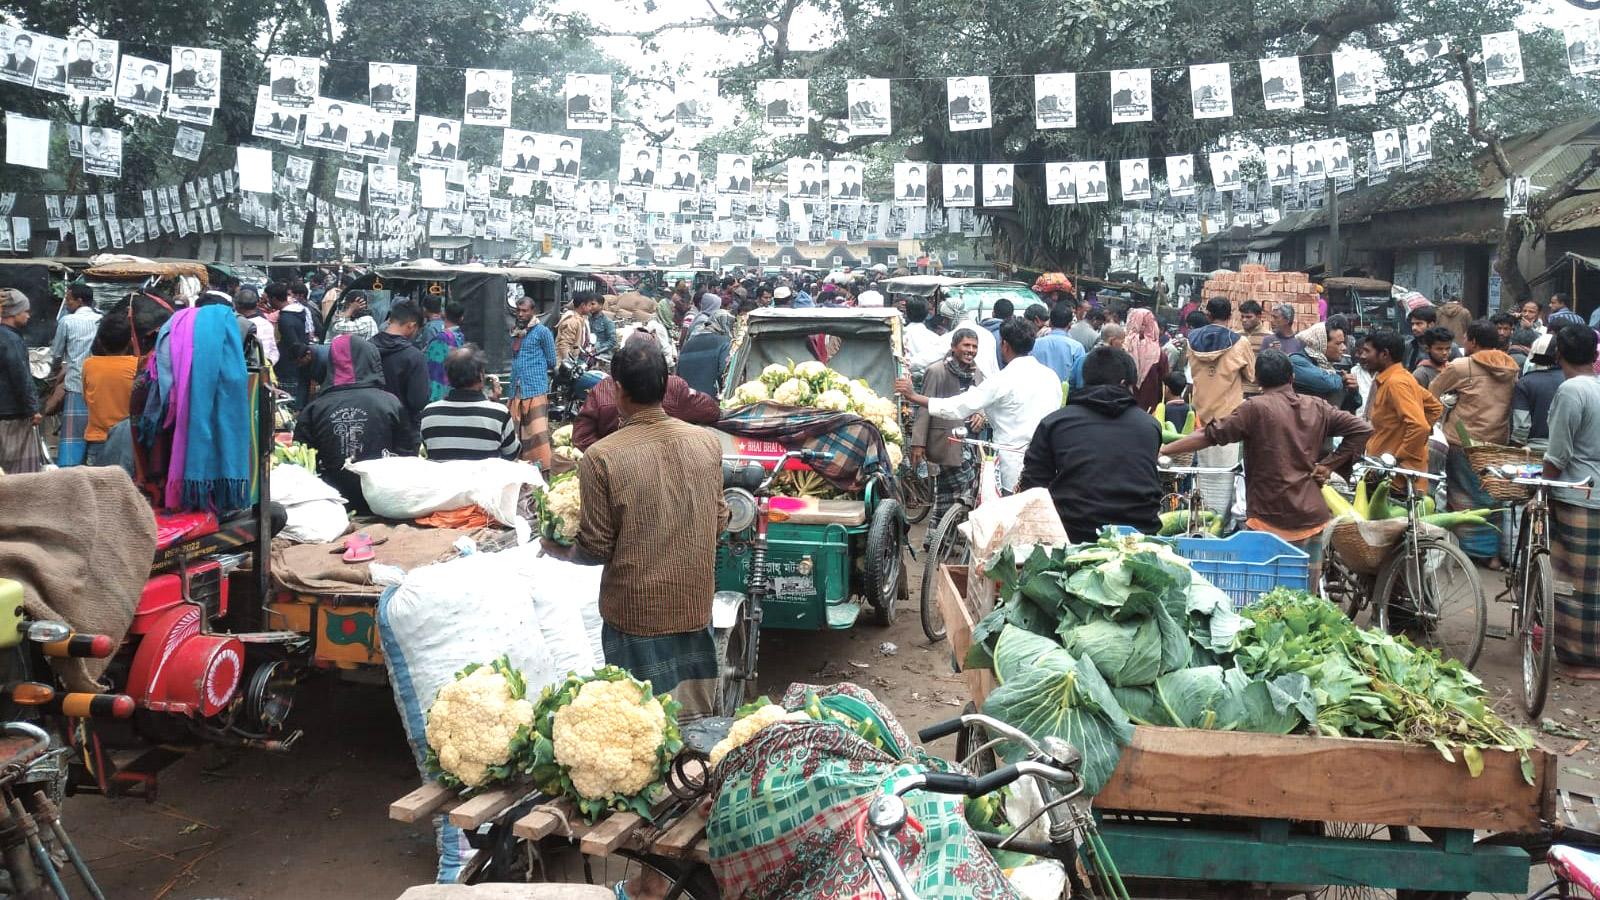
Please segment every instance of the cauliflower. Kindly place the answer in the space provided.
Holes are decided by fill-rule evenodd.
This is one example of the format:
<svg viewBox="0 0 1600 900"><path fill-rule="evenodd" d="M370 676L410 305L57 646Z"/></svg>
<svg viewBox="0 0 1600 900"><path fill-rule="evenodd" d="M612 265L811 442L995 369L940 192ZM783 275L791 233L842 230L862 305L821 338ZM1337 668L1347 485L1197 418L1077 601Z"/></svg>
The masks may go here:
<svg viewBox="0 0 1600 900"><path fill-rule="evenodd" d="M903 458L903 453L900 447L897 443L887 443L886 448L888 454L889 466L891 470L898 470Z"/></svg>
<svg viewBox="0 0 1600 900"><path fill-rule="evenodd" d="M809 721L810 717L803 711L790 712L775 704L767 703L735 721L730 727L725 737L714 746L709 757L709 764L714 770L728 753L752 739L759 731L772 724L788 721Z"/></svg>
<svg viewBox="0 0 1600 900"><path fill-rule="evenodd" d="M850 398L842 391L834 389L821 393L815 400L815 407L826 410L843 411L850 409Z"/></svg>
<svg viewBox="0 0 1600 900"><path fill-rule="evenodd" d="M554 430L551 435L551 443L554 448L571 447L573 442L572 435L573 426L570 423Z"/></svg>
<svg viewBox="0 0 1600 900"><path fill-rule="evenodd" d="M879 422L896 419L898 412L895 402L887 398L874 397L871 401L865 404L861 415L869 419Z"/></svg>
<svg viewBox="0 0 1600 900"><path fill-rule="evenodd" d="M772 364L765 367L759 379L760 382L770 389L774 388L786 381L793 375L790 366L778 364Z"/></svg>
<svg viewBox="0 0 1600 900"><path fill-rule="evenodd" d="M537 508L541 534L563 545L571 545L575 540L578 528L581 509L580 486L576 473L570 473L555 478L547 489L538 495Z"/></svg>
<svg viewBox="0 0 1600 900"><path fill-rule="evenodd" d="M770 399L770 393L767 386L760 379L741 384L734 391L733 400L740 405L746 405L765 401Z"/></svg>
<svg viewBox="0 0 1600 900"><path fill-rule="evenodd" d="M558 445L553 448L553 455L558 458L576 462L583 458L583 452L574 446L568 444L566 445Z"/></svg>
<svg viewBox="0 0 1600 900"><path fill-rule="evenodd" d="M829 370L822 362L814 360L808 360L795 365L793 372L794 376L809 381L813 381L828 374Z"/></svg>
<svg viewBox="0 0 1600 900"><path fill-rule="evenodd" d="M885 441L891 446L899 444L903 441L903 434L897 421L891 418L881 421L877 423L881 434Z"/></svg>
<svg viewBox="0 0 1600 900"><path fill-rule="evenodd" d="M853 405L863 407L878 399L878 395L862 380L858 379L849 383L848 390Z"/></svg>
<svg viewBox="0 0 1600 900"><path fill-rule="evenodd" d="M451 786L454 781L471 789L509 777L509 765L520 741L526 742L530 736L528 729L534 719L534 705L525 698L526 684L505 656L489 665L470 666L439 691L427 714L426 736L432 767L441 770L441 781Z"/></svg>
<svg viewBox="0 0 1600 900"><path fill-rule="evenodd" d="M772 394L772 400L780 404L794 406L803 406L809 404L811 397L811 390L807 383L797 378L791 378L777 387Z"/></svg>

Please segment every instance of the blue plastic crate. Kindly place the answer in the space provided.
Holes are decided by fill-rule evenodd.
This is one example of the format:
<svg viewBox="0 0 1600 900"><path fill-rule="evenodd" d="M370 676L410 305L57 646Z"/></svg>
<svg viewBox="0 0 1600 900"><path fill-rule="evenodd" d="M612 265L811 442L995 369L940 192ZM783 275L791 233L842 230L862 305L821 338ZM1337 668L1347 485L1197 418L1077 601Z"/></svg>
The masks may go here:
<svg viewBox="0 0 1600 900"><path fill-rule="evenodd" d="M1191 563L1193 569L1231 597L1236 608L1244 606L1277 587L1309 590L1309 555L1276 536L1267 532L1242 531L1226 538L1199 538L1179 537L1175 539L1175 548L1178 555Z"/></svg>

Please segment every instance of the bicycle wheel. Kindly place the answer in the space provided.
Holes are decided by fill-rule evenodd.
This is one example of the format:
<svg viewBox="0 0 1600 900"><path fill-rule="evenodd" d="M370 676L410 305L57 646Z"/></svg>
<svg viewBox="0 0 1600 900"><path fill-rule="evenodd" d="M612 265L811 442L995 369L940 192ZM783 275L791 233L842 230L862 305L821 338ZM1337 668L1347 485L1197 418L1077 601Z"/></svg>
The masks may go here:
<svg viewBox="0 0 1600 900"><path fill-rule="evenodd" d="M1403 546L1385 562L1378 572L1372 597L1372 625L1392 633L1404 633L1419 645L1432 648L1470 668L1477 660L1484 639L1486 623L1486 603L1474 564L1451 540L1426 538L1418 541L1415 573L1407 563L1409 557Z"/></svg>
<svg viewBox="0 0 1600 900"><path fill-rule="evenodd" d="M1553 633L1555 613L1553 568L1548 551L1539 548L1529 555L1518 601L1521 613L1518 638L1522 662L1524 705L1530 719L1537 721L1545 704L1554 657Z"/></svg>
<svg viewBox="0 0 1600 900"><path fill-rule="evenodd" d="M935 595L939 571L944 564L964 564L968 561L969 549L957 526L966 520L971 508L958 502L950 508L936 525L928 543L929 549L925 555L921 584L921 619L923 630L930 641L935 642L945 639L946 625Z"/></svg>
<svg viewBox="0 0 1600 900"><path fill-rule="evenodd" d="M902 503L907 522L913 525L922 523L932 511L934 499L934 476L918 477L913 470L909 470L899 478Z"/></svg>
<svg viewBox="0 0 1600 900"><path fill-rule="evenodd" d="M559 839L548 839L537 846L518 840L509 865L469 881L469 883L536 883L592 885L607 887L644 875L653 875L669 886L667 897L676 900L719 900L720 894L713 875L705 864L673 860L629 850L619 850L606 857L593 857L581 853L575 844Z"/></svg>

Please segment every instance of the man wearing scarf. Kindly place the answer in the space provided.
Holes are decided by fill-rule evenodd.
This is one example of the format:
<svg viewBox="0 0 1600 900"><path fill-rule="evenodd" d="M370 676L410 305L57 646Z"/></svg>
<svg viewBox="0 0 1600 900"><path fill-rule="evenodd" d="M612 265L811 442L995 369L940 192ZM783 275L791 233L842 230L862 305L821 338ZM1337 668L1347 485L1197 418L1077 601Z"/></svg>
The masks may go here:
<svg viewBox="0 0 1600 900"><path fill-rule="evenodd" d="M948 441L951 430L963 423L958 419L933 418L926 406L918 406L911 433L910 465L916 470L925 461L936 467L935 496L930 518L930 533L957 499L970 489L977 476L977 469L966 446ZM923 392L929 397L954 397L983 381L984 376L975 363L979 351L978 338L971 327L957 329L951 334L950 349L941 362L929 366L924 375ZM975 431L982 427L982 414L975 414L967 424Z"/></svg>
<svg viewBox="0 0 1600 900"><path fill-rule="evenodd" d="M1344 408L1344 401L1350 390L1356 389L1356 379L1352 373L1342 373L1333 365L1332 360L1344 358L1346 337L1344 331L1338 328L1329 329L1326 324L1320 322L1294 335L1298 348L1291 352L1286 351L1294 370L1294 387L1296 392L1320 398L1336 408Z"/></svg>
<svg viewBox="0 0 1600 900"><path fill-rule="evenodd" d="M1136 369L1136 383L1131 387L1135 401L1141 409L1151 413L1162 400L1165 380L1170 371L1170 363L1162 348L1160 327L1153 313L1146 308L1133 308L1127 315L1124 349L1133 359Z"/></svg>
<svg viewBox="0 0 1600 900"><path fill-rule="evenodd" d="M678 359L678 374L693 390L718 397L727 366L731 348L731 336L734 318L731 314L718 308L710 314L706 323L694 331L684 344Z"/></svg>
<svg viewBox="0 0 1600 900"><path fill-rule="evenodd" d="M715 314L722 309L722 299L716 294L708 291L702 294L697 303L694 315L684 318L683 343L687 347L687 340L710 324Z"/></svg>
<svg viewBox="0 0 1600 900"><path fill-rule="evenodd" d="M29 365L27 346L20 333L30 319L30 300L17 289L0 289L0 472L11 474L33 473L40 470L39 439L35 428L41 420L40 405Z"/></svg>
<svg viewBox="0 0 1600 900"><path fill-rule="evenodd" d="M415 455L417 446L403 444L414 434L410 417L399 400L386 390L381 355L366 339L349 335L337 335L330 344L331 385L325 389L299 413L293 439L317 450L317 475L340 492L358 515L371 513L363 494L359 477L344 468L346 462L376 459L388 453Z"/></svg>

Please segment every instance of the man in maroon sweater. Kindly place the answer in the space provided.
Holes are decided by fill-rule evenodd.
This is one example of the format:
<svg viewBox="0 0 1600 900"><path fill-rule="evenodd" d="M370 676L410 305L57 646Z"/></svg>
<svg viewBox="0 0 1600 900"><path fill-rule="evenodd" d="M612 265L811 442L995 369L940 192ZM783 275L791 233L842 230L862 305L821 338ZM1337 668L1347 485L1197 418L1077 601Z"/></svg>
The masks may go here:
<svg viewBox="0 0 1600 900"><path fill-rule="evenodd" d="M580 450L586 450L596 442L618 430L621 425L617 402L618 386L614 379L608 376L589 391L573 424L573 445ZM716 397L693 389L680 377L669 374L662 406L668 416L693 424L708 425L713 424L720 418L720 408ZM650 336L641 332L630 338L630 343L635 340L654 341Z"/></svg>

